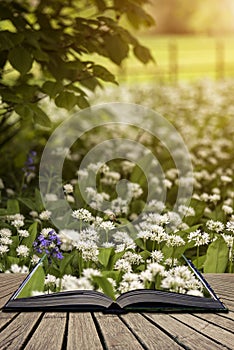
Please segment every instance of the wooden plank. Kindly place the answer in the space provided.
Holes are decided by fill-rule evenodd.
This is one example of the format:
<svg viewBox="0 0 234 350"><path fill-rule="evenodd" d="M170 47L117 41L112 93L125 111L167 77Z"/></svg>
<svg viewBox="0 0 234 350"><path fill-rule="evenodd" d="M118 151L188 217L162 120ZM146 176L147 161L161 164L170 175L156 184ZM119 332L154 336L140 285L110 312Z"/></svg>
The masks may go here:
<svg viewBox="0 0 234 350"><path fill-rule="evenodd" d="M0 330L10 321L18 314L16 313L5 313L0 311Z"/></svg>
<svg viewBox="0 0 234 350"><path fill-rule="evenodd" d="M234 320L234 311L230 311L226 314L220 314L220 316L228 319Z"/></svg>
<svg viewBox="0 0 234 350"><path fill-rule="evenodd" d="M223 347L218 345L213 341L203 335L198 333L192 329L175 319L174 319L168 315L162 314L146 314L146 317L152 320L155 324L159 326L172 335L181 344L186 348L193 350L197 350L199 347L203 350L212 350L223 349Z"/></svg>
<svg viewBox="0 0 234 350"><path fill-rule="evenodd" d="M20 313L10 324L10 325L1 332L0 343L0 349L15 350L21 349L27 338L30 333L41 315L40 313ZM45 336L41 334L40 337L41 337Z"/></svg>
<svg viewBox="0 0 234 350"><path fill-rule="evenodd" d="M182 322L192 328L196 331L214 340L220 344L226 345L229 349L233 349L234 339L234 334L226 330L222 329L217 326L188 314L176 314L172 316L172 317Z"/></svg>
<svg viewBox="0 0 234 350"><path fill-rule="evenodd" d="M27 344L24 348L26 350L45 350L43 349L55 350L62 349L62 346L65 332L66 320L66 313L46 313L42 319L40 323Z"/></svg>
<svg viewBox="0 0 234 350"><path fill-rule="evenodd" d="M132 333L124 324L117 315L104 315L101 313L95 313L94 315L97 320L104 339L105 344L108 350L142 350L143 348L137 340Z"/></svg>
<svg viewBox="0 0 234 350"><path fill-rule="evenodd" d="M198 317L203 320L207 321L225 329L234 333L234 321L220 316L219 314L196 314L195 317Z"/></svg>
<svg viewBox="0 0 234 350"><path fill-rule="evenodd" d="M77 349L88 350L93 349L98 350L102 350L103 348L95 326L94 322L90 313L69 313L68 333L67 346L67 350L79 350Z"/></svg>
<svg viewBox="0 0 234 350"><path fill-rule="evenodd" d="M135 314L131 313L126 315L120 316L126 323L128 327L148 350L154 350L157 343L157 349L184 349L176 343L176 339L174 336L174 340L169 337L166 330L166 333L156 327L140 314Z"/></svg>

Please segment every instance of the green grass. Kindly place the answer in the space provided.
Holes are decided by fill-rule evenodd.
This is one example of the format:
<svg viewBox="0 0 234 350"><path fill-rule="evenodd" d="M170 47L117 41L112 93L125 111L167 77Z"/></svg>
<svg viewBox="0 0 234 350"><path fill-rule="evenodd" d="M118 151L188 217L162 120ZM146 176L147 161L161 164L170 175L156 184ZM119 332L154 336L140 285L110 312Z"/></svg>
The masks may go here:
<svg viewBox="0 0 234 350"><path fill-rule="evenodd" d="M229 78L234 77L234 36L224 37L188 36L148 36L139 38L140 42L150 48L156 63L149 62L146 66L142 64L131 54L128 60L123 63L123 68L121 69L110 63L100 59L100 64L103 63L114 73L118 75L118 80L131 83L136 82L159 81L194 80L204 77L208 77L213 79L220 78ZM222 47L218 50L217 45L222 45ZM176 52L172 48L176 46Z"/></svg>

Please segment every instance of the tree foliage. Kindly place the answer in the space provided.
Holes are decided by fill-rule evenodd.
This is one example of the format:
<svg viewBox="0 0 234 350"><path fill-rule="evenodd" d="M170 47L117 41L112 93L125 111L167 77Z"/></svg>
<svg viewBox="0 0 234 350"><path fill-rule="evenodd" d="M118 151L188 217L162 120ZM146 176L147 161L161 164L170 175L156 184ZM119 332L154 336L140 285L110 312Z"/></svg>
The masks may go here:
<svg viewBox="0 0 234 350"><path fill-rule="evenodd" d="M131 49L136 57L144 63L153 60L150 51L139 42L137 38L121 25L122 18L126 17L135 29L142 25L150 26L153 22L151 16L144 11L143 6L148 0L26 0L22 1L12 0L2 0L0 4L0 91L1 98L0 117L1 145L10 139L22 126L25 120L30 120L32 125L39 124L46 126L50 126L50 120L39 104L40 100L47 96L58 106L69 110L76 106L83 109L89 105L86 89L94 91L97 86L101 86L102 81L116 83L115 76L103 65L98 64L98 58L91 59L92 54L98 54L119 65L127 58Z"/></svg>

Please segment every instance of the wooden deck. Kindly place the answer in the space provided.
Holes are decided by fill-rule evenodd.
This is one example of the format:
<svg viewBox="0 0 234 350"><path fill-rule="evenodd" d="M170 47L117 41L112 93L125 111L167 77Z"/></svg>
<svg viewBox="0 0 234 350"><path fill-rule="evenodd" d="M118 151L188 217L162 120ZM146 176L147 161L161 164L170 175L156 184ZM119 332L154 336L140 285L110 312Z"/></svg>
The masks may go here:
<svg viewBox="0 0 234 350"><path fill-rule="evenodd" d="M155 350L198 349L204 350L221 349L234 349L234 274L210 274L205 276L220 298L230 310L228 314L147 314L105 315L101 313L41 313L37 312L25 313L6 313L0 312L0 349L15 350L25 349L37 350L41 349L56 350L73 350L97 350L101 349L130 350L151 349ZM0 274L0 307L2 307L16 289L25 276L13 274Z"/></svg>

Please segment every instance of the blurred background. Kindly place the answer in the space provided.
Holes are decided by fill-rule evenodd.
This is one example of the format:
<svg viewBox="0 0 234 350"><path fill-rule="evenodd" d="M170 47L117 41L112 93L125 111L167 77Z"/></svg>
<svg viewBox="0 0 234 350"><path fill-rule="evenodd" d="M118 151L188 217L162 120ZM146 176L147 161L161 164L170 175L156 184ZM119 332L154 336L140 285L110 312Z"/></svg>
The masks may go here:
<svg viewBox="0 0 234 350"><path fill-rule="evenodd" d="M199 78L206 77L219 80L234 77L234 0L198 0L194 1L184 0L151 0L151 4L147 8L148 12L154 17L156 25L149 29L139 31L139 35L143 43L151 49L155 63L150 62L147 66L142 66L142 64L134 58L124 63L121 69L117 69L114 65L110 68L116 72L120 81L129 83L149 81L154 82L176 82L180 80L191 81Z"/></svg>

